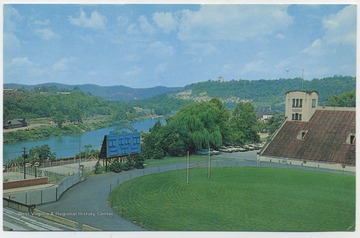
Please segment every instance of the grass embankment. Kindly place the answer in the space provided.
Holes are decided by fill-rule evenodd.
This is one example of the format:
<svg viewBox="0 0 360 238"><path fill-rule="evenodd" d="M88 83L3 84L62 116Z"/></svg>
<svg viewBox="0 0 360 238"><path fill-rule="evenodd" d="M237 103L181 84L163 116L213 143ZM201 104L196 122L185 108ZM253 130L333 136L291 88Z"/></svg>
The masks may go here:
<svg viewBox="0 0 360 238"><path fill-rule="evenodd" d="M185 170L167 172L140 177L122 184L113 191L110 197L111 204L114 210L126 219L150 230L182 231L186 230L190 231L337 231L354 230L355 214L355 176L290 169L236 167L232 168L213 168L211 179L207 178L207 168L190 170L190 183L186 185Z"/></svg>

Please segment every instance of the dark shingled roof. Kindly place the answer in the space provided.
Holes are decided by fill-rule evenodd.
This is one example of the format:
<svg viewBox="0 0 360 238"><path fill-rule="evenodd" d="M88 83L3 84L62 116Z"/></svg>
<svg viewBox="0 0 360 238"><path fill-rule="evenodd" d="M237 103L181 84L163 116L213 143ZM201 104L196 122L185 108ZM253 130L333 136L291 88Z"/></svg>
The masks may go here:
<svg viewBox="0 0 360 238"><path fill-rule="evenodd" d="M345 142L352 132L355 136L356 128L355 130L356 112L354 111L341 111L317 110L312 117L309 122L291 121L287 121L269 144L261 153L260 155L284 158L289 158L309 161L311 160L325 162L346 164L355 166L355 146ZM302 140L301 135L302 131L306 134Z"/></svg>

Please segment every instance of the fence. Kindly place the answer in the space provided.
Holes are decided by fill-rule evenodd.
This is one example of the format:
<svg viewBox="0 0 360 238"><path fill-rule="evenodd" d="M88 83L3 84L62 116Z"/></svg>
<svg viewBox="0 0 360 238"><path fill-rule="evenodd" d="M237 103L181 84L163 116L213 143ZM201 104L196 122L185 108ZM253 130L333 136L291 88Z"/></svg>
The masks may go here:
<svg viewBox="0 0 360 238"><path fill-rule="evenodd" d="M57 201L64 192L74 185L82 181L81 173L66 177L57 185L56 185L38 190L19 192L7 195L3 195L4 199L10 200L27 205L37 205L45 203Z"/></svg>
<svg viewBox="0 0 360 238"><path fill-rule="evenodd" d="M334 173L354 175L354 173L350 171L327 169L329 168L314 167L304 166L291 164L281 163L276 163L266 162L251 160L243 160L231 161L218 160L214 161L211 161L211 168L222 167L235 167L239 166L244 167L274 167L288 169L294 168L295 169L299 169L310 170L318 172L330 172ZM148 167L141 169L133 170L119 173L119 176L115 180L109 181L109 194L120 184L135 178L142 176L163 172L178 170L186 170L186 163L178 163L174 164L159 166ZM195 162L190 164L189 168L201 168L208 169L208 162ZM185 175L184 180L185 182Z"/></svg>
<svg viewBox="0 0 360 238"><path fill-rule="evenodd" d="M38 169L40 168L31 167L27 167L26 170L26 174L29 175L37 177L45 177L59 179L63 177L65 176L62 174L57 173L49 171ZM19 172L22 173L23 173L24 169L23 167L19 167Z"/></svg>
<svg viewBox="0 0 360 238"><path fill-rule="evenodd" d="M52 187L41 190L31 191L13 194L8 197L9 199L17 201L27 205L38 204L57 201L64 192L72 186L80 182L84 177L79 173L62 179L59 184ZM211 168L220 167L234 167L239 166L262 167L292 168L338 173L355 174L352 172L341 170L332 170L318 166L312 167L308 166L304 166L286 163L279 163L250 160L240 160L234 161L216 160L211 162ZM177 170L182 170L186 169L186 163L176 163L176 164L148 167L141 169L137 169L120 173L115 180L109 182L109 192L112 192L115 187L120 184L131 179L142 176L163 172ZM208 162L194 162L190 164L190 168L208 168ZM84 168L82 173L85 174L93 168Z"/></svg>
<svg viewBox="0 0 360 238"><path fill-rule="evenodd" d="M65 173L62 174L46 170L46 168L50 167L67 165L80 164L84 162L92 161L95 160L99 160L95 157L91 157L89 158L80 158L82 159L76 158L78 159L74 158L58 159L53 161L46 161L40 166L42 167L33 167L35 166L26 167L26 174L31 175L37 177L45 177L54 178L58 179L63 177L65 175L70 175ZM18 172L23 173L25 167L21 166L17 166L19 167L9 169L9 171L14 171ZM85 172L89 172L94 168L84 168Z"/></svg>

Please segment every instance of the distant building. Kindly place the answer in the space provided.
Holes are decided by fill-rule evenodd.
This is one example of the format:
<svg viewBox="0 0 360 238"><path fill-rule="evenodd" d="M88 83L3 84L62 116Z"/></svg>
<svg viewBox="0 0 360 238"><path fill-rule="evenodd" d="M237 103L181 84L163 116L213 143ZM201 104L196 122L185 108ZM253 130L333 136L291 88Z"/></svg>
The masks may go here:
<svg viewBox="0 0 360 238"><path fill-rule="evenodd" d="M272 116L273 118L274 112L269 110L270 111L262 112L258 112L257 116L259 121L263 122L267 122Z"/></svg>
<svg viewBox="0 0 360 238"><path fill-rule="evenodd" d="M258 160L277 160L281 161L292 160L298 160L303 162L312 161L345 165L355 166L356 132L355 122L356 120L356 112L355 108L336 107L318 107L318 92L291 91L286 94L286 107L285 112L286 120L280 128L275 134L273 138L260 152L258 156Z"/></svg>
<svg viewBox="0 0 360 238"><path fill-rule="evenodd" d="M25 118L21 118L23 119L15 119L6 121L3 125L3 129L7 129L16 128L25 127L29 124L27 123Z"/></svg>

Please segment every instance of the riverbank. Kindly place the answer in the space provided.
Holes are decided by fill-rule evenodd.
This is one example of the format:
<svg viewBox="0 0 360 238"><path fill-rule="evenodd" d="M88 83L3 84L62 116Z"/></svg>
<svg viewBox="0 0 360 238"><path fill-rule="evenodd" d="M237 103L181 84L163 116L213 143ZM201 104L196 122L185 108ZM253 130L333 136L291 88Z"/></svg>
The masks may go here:
<svg viewBox="0 0 360 238"><path fill-rule="evenodd" d="M52 136L48 138L39 139L35 140L28 140L20 142L11 143L3 144L3 163L5 164L10 161L18 158L22 156L23 152L23 148L26 148L26 151L29 152L31 148L38 146L48 145L51 151L55 153L56 158L65 158L74 157L74 155L86 150L86 146L92 150L100 150L103 141L104 135L108 135L110 131L112 131L123 128L131 128L135 129L139 131L148 132L151 127L158 121L161 121L161 123L166 123L165 118L150 118L146 119L140 120L134 122L120 125L115 125L107 127L100 127L100 129L93 129L90 131L85 132L68 134L69 135Z"/></svg>
<svg viewBox="0 0 360 238"><path fill-rule="evenodd" d="M5 130L3 132L3 143L6 144L20 142L30 141L34 140L45 139L57 136L62 136L83 133L95 130L118 125L124 125L124 127L128 127L131 123L143 120L149 117L140 116L132 120L128 120L116 121L112 120L108 117L102 117L100 120L91 118L84 119L84 122L80 124L64 124L61 128L53 124L40 124L36 126L31 124L27 127L16 130L11 129L11 131ZM159 118L160 116L155 117Z"/></svg>

